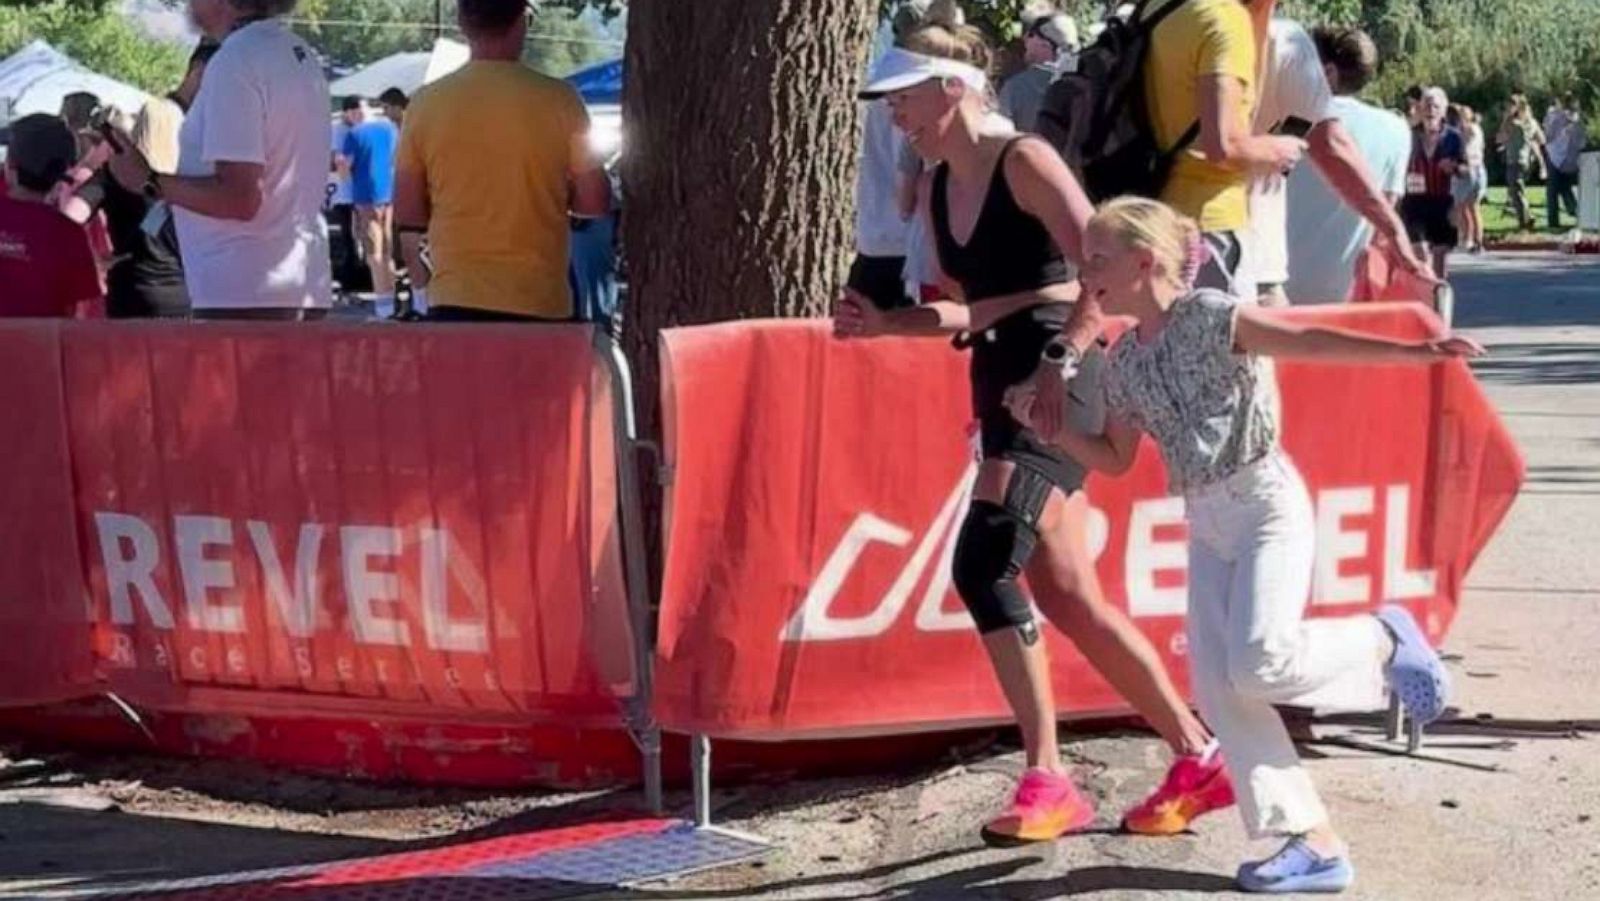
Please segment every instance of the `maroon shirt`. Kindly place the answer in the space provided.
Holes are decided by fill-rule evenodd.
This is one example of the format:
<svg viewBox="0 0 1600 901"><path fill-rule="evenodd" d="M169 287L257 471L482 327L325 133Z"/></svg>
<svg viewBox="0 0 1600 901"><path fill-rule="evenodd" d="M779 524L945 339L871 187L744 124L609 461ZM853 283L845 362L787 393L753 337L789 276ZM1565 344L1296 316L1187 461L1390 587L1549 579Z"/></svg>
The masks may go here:
<svg viewBox="0 0 1600 901"><path fill-rule="evenodd" d="M0 194L0 318L35 317L73 317L80 303L100 299L102 292L98 270L84 229L50 206L17 200Z"/></svg>
<svg viewBox="0 0 1600 901"><path fill-rule="evenodd" d="M1408 166L1408 194L1422 194L1451 197L1454 172L1446 172L1441 164L1449 161L1460 167L1465 165L1465 142L1460 132L1451 126L1443 126L1437 143L1431 156L1426 153L1426 137L1423 125L1413 128L1413 150Z"/></svg>

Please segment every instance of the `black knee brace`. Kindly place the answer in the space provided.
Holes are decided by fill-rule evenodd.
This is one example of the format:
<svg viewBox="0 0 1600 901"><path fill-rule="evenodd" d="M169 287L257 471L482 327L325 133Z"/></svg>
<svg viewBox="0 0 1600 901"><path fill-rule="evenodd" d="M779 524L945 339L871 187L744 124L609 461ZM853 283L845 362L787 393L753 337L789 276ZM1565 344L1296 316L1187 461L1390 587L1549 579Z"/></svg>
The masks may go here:
<svg viewBox="0 0 1600 901"><path fill-rule="evenodd" d="M979 500L972 503L959 534L953 562L953 582L982 635L1009 627L1021 630L1028 645L1038 638L1030 603L1017 581L1038 542L1037 522L1052 488L1050 481L1026 466L1017 466L1007 487L1003 504Z"/></svg>

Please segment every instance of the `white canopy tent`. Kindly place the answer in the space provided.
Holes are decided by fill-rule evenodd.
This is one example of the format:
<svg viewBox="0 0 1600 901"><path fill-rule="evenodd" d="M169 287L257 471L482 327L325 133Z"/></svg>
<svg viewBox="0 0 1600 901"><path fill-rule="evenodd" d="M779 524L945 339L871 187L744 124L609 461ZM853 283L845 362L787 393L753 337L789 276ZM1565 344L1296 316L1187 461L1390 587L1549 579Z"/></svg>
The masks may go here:
<svg viewBox="0 0 1600 901"><path fill-rule="evenodd" d="M469 50L463 43L441 38L437 40L430 52L403 52L392 54L330 84L330 94L334 97L351 97L375 98L389 88L397 88L409 97L421 87L461 67L469 59Z"/></svg>
<svg viewBox="0 0 1600 901"><path fill-rule="evenodd" d="M0 121L36 113L58 114L64 97L75 92L89 92L99 97L103 104L115 106L131 114L141 109L151 98L149 94L133 86L89 70L41 40L35 40L0 63Z"/></svg>

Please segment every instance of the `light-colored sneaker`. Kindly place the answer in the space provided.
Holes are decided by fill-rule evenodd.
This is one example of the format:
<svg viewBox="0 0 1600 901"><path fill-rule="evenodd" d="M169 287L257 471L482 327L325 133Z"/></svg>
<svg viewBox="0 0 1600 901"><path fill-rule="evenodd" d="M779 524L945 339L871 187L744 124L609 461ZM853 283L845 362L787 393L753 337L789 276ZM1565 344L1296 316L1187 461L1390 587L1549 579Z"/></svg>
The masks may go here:
<svg viewBox="0 0 1600 901"><path fill-rule="evenodd" d="M1301 893L1337 893L1345 891L1353 884L1355 872L1347 856L1323 857L1308 846L1301 836L1292 839L1271 858L1242 865L1235 878L1239 886L1245 892L1278 894Z"/></svg>

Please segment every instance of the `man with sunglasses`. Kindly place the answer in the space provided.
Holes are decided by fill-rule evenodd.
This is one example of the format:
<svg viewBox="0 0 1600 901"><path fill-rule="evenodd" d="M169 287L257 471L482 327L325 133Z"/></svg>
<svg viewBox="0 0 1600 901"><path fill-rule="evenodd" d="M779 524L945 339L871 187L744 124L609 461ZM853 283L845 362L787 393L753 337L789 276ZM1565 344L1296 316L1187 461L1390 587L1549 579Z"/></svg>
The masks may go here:
<svg viewBox="0 0 1600 901"><path fill-rule="evenodd" d="M396 163L395 216L415 296L422 294L431 319L461 321L530 321L571 319L574 307L568 280L569 216L598 217L610 212L610 182L589 143L589 116L572 86L529 69L520 63L527 27L523 0L459 0L458 20L472 54L467 65L417 92L408 109ZM420 247L426 236L432 268L425 267Z"/></svg>
<svg viewBox="0 0 1600 901"><path fill-rule="evenodd" d="M1048 85L1061 73L1075 70L1079 40L1076 25L1072 18L1050 7L1039 7L1024 14L1024 58L1029 67L1005 80L998 97L1001 112L1013 122L1019 131L1033 132Z"/></svg>

